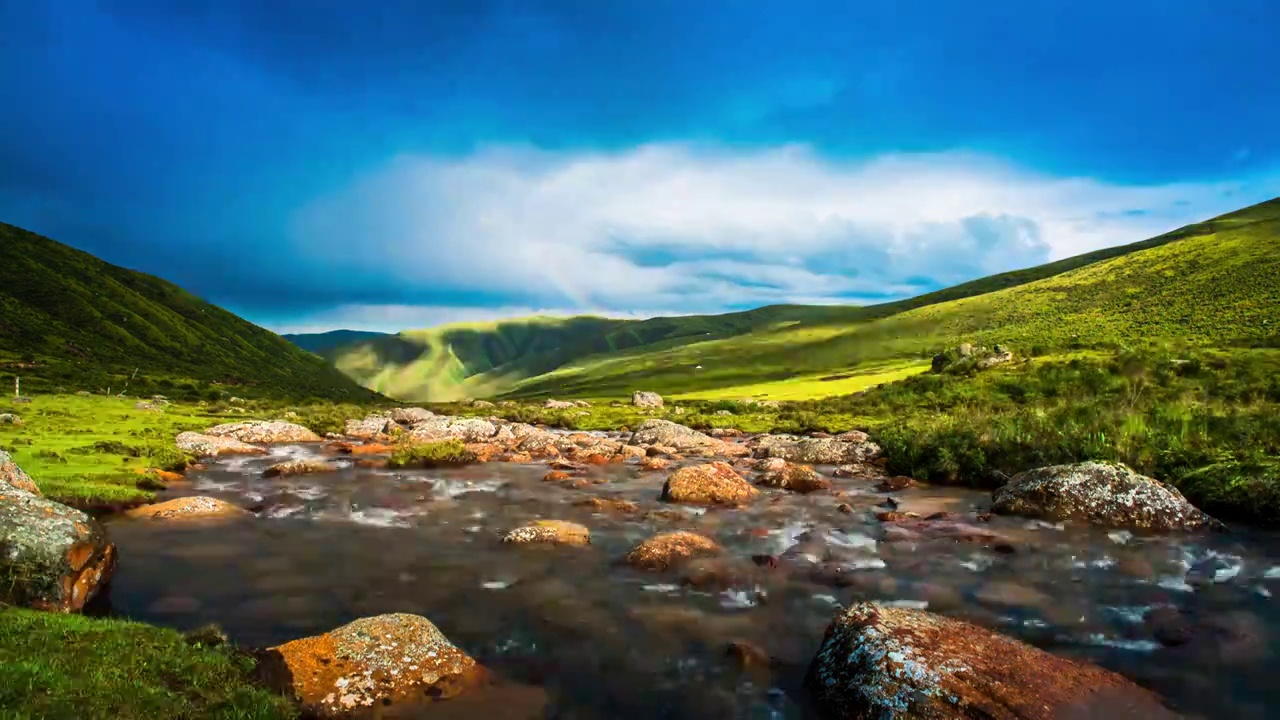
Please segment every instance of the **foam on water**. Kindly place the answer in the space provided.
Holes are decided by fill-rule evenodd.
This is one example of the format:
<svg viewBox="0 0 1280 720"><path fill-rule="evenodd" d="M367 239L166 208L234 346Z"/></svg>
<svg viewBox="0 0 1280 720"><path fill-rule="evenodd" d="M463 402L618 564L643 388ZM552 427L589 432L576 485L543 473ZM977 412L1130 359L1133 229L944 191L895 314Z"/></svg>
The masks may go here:
<svg viewBox="0 0 1280 720"><path fill-rule="evenodd" d="M830 544L845 548L866 549L872 552L876 552L877 542L875 539L860 533L848 533L838 530L829 530L823 535L823 539Z"/></svg>
<svg viewBox="0 0 1280 720"><path fill-rule="evenodd" d="M1143 624L1147 612L1156 606L1144 605L1138 606L1106 606L1105 610L1110 614L1127 623L1136 624Z"/></svg>
<svg viewBox="0 0 1280 720"><path fill-rule="evenodd" d="M441 478L430 478L425 481L432 483L432 493L439 497L455 498L470 493L490 493L495 492L507 483L498 480L478 481L452 480Z"/></svg>
<svg viewBox="0 0 1280 720"><path fill-rule="evenodd" d="M1138 652L1150 653L1160 648L1160 644L1151 640L1142 640L1110 637L1100 633L1093 633L1078 640L1084 644ZM1062 640L1071 641L1069 637Z"/></svg>
<svg viewBox="0 0 1280 720"><path fill-rule="evenodd" d="M758 587L748 590L742 590L732 589L722 592L720 596L720 606L726 609L746 609L754 607L763 599L764 592Z"/></svg>

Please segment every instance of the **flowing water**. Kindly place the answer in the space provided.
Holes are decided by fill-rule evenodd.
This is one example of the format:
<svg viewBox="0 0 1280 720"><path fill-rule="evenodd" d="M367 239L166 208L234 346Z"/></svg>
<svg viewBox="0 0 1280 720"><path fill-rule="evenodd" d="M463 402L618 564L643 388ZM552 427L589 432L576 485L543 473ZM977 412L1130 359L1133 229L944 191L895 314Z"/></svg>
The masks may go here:
<svg viewBox="0 0 1280 720"><path fill-rule="evenodd" d="M997 543L887 537L875 513L888 496L863 479L834 479L841 496L768 491L748 508L704 511L656 501L666 472L642 473L632 464L592 468L587 489L542 482L546 465L487 464L432 471L364 470L345 459L339 472L282 479L263 479L262 470L281 459L321 454L317 446L282 446L266 457L221 459L169 495L210 495L260 509L253 518L215 524L108 521L122 561L108 598L115 613L184 630L216 622L240 645L265 646L325 631L359 617L390 612L415 612L431 619L453 642L506 677L544 689L550 718L811 718L799 681L838 607L867 598L920 607L994 628L1056 653L1089 660L1120 672L1163 695L1188 718L1280 718L1280 664L1270 641L1280 637L1280 536L1240 530L1225 534L1145 536L998 517L980 527L1004 536ZM634 545L659 531L690 529L717 539L734 559L731 571L698 578L633 570L618 561ZM577 548L502 544L503 533L537 518L571 519L592 529L591 545ZM902 511L974 513L989 505L989 494L958 489L915 488L892 494ZM1200 624L1188 643L1163 648L1143 620L1146 610L1163 605L1178 607ZM725 648L733 641L753 642L778 660L773 669L742 669ZM636 501L638 514L599 512L574 504L590 496Z"/></svg>

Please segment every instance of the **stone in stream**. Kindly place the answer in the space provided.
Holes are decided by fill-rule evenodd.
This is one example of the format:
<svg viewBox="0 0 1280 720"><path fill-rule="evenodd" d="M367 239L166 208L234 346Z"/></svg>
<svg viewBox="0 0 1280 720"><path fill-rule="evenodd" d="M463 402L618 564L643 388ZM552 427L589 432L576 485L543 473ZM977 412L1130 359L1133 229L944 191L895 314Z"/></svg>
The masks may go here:
<svg viewBox="0 0 1280 720"><path fill-rule="evenodd" d="M627 444L642 446L662 446L682 453L709 456L740 456L747 453L747 449L740 445L719 440L680 424L660 419L651 419L644 422L632 435Z"/></svg>
<svg viewBox="0 0 1280 720"><path fill-rule="evenodd" d="M1048 520L1078 520L1101 526L1157 530L1188 530L1222 527L1221 523L1189 503L1177 489L1152 478L1141 475L1118 463L1085 462L1075 464L1051 466L1019 473L994 493L992 512Z"/></svg>
<svg viewBox="0 0 1280 720"><path fill-rule="evenodd" d="M224 519L251 516L250 512L233 504L214 498L203 496L190 496L178 498L155 504L145 505L126 511L125 516L129 518L155 520Z"/></svg>
<svg viewBox="0 0 1280 720"><path fill-rule="evenodd" d="M187 431L176 436L175 443L178 448L183 451L199 457L205 457L238 454L266 454L266 449L229 437L223 437L203 434Z"/></svg>
<svg viewBox="0 0 1280 720"><path fill-rule="evenodd" d="M259 662L269 685L294 697L307 715L325 718L349 717L362 712L384 713L383 706L416 706L445 700L453 702L484 689L491 681L490 672L452 643L426 618L412 614L396 613L359 619L323 634L295 640L266 650Z"/></svg>
<svg viewBox="0 0 1280 720"><path fill-rule="evenodd" d="M694 558L718 555L722 552L721 546L713 540L702 535L685 531L677 531L657 535L644 541L630 551L624 560L634 568L648 570L663 570Z"/></svg>
<svg viewBox="0 0 1280 720"><path fill-rule="evenodd" d="M80 610L110 578L116 567L117 557L114 544L110 542L103 526L82 512L6 483L0 483L0 577L0 603L51 611L68 612Z"/></svg>
<svg viewBox="0 0 1280 720"><path fill-rule="evenodd" d="M822 715L833 718L891 718L907 720L941 720L953 718L986 718L992 720L1059 720L1069 718L1107 718L1111 720L1171 720L1177 717L1157 696L1110 670L1050 654L1021 642L968 623L917 610L887 607L874 603L858 603L841 614L828 627L820 649L810 665L804 682Z"/></svg>
<svg viewBox="0 0 1280 720"><path fill-rule="evenodd" d="M720 460L712 463L683 467L672 473L666 480L660 497L662 501L706 505L736 505L747 501L760 494L759 490L751 485L728 464Z"/></svg>
<svg viewBox="0 0 1280 720"><path fill-rule="evenodd" d="M504 543L522 544L541 543L582 546L590 543L590 530L581 524L558 520L537 520L530 524L511 531L502 539Z"/></svg>
<svg viewBox="0 0 1280 720"><path fill-rule="evenodd" d="M323 460L315 458L305 458L285 461L275 464L266 469L263 474L264 477L283 477L306 474L326 473L335 471L337 467Z"/></svg>
<svg viewBox="0 0 1280 720"><path fill-rule="evenodd" d="M777 458L771 458L760 463L757 468L764 472L757 480L758 485L788 490L802 494L831 488L831 482L809 466L793 463Z"/></svg>
<svg viewBox="0 0 1280 720"><path fill-rule="evenodd" d="M7 485L25 491L38 496L42 494L35 483L12 459L6 451L0 449L0 489Z"/></svg>
<svg viewBox="0 0 1280 720"><path fill-rule="evenodd" d="M662 408L664 404L663 398L657 392L635 391L632 397L632 405L637 407L652 408Z"/></svg>
<svg viewBox="0 0 1280 720"><path fill-rule="evenodd" d="M880 453L880 447L866 439L864 432L829 438L804 438L786 435L767 435L757 438L754 443L754 456L760 458L779 458L793 462L815 465L859 464L874 460Z"/></svg>
<svg viewBox="0 0 1280 720"><path fill-rule="evenodd" d="M350 419L346 421L343 434L348 437L362 440L383 441L388 439L390 430L399 426L391 418L384 414L373 414L361 419Z"/></svg>
<svg viewBox="0 0 1280 720"><path fill-rule="evenodd" d="M225 423L208 429L204 434L219 437L230 437L242 442L258 444L320 442L322 438L309 429L298 424L282 421L269 421L256 420L234 423Z"/></svg>

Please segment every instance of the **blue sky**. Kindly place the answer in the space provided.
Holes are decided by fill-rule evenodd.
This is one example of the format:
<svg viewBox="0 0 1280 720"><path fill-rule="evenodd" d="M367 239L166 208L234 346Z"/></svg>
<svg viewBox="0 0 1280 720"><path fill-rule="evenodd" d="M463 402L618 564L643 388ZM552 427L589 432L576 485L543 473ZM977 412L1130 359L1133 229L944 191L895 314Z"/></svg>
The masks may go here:
<svg viewBox="0 0 1280 720"><path fill-rule="evenodd" d="M1124 242L1280 195L1279 4L1264 0L1217 3L1182 0L988 2L562 1L116 0L0 1L0 98L0 218L136 269L160 275L268 327L283 331L348 327L386 330L533 312L637 315L721 311L777 302L874 302Z"/></svg>

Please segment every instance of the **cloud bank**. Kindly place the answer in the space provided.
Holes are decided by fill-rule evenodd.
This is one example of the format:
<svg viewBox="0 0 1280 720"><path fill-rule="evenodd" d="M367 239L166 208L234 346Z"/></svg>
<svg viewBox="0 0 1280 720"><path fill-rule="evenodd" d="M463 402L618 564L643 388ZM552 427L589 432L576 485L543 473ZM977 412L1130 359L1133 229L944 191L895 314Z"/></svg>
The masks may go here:
<svg viewBox="0 0 1280 720"><path fill-rule="evenodd" d="M337 194L317 200L294 216L288 239L296 251L333 270L380 277L397 286L506 295L527 299L516 307L478 310L485 318L535 307L548 313L590 310L611 314L653 314L672 307L687 312L714 312L773 303L868 303L909 296L974 278L1138 240L1280 194L1276 175L1240 181L1136 186L1035 174L991 157L966 153L884 155L865 162L831 162L802 145L750 151L681 144L651 144L620 152L551 152L516 146L493 147L465 157L403 156ZM430 317L430 313L366 305L332 311L322 321L378 325ZM455 307L446 319L465 319Z"/></svg>

